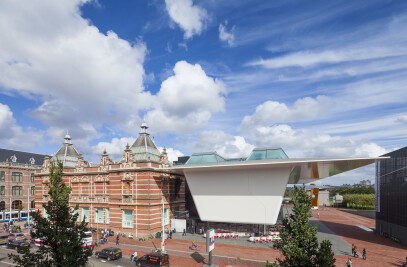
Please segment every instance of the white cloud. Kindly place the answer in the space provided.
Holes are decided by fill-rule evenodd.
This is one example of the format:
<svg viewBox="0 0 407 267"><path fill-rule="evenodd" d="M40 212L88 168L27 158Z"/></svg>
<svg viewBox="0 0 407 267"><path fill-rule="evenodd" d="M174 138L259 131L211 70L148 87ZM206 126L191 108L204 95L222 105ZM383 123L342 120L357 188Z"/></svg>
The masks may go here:
<svg viewBox="0 0 407 267"><path fill-rule="evenodd" d="M110 31L106 34L102 33L87 20L81 17L79 7L86 1L66 1L1 1L0 6L0 36L9 36L0 42L0 86L5 90L16 91L22 95L34 97L46 101L35 112L35 116L47 125L54 125L56 118L52 113L70 113L73 108L66 110L67 106L75 106L75 114L80 116L80 120L97 125L108 121L114 121L113 116L133 114L137 115L139 110L150 107L152 98L150 93L144 91L143 82L145 75L143 65L147 47L141 42L131 43L118 37L116 33ZM68 119L59 123L69 123ZM73 118L67 114L65 118Z"/></svg>
<svg viewBox="0 0 407 267"><path fill-rule="evenodd" d="M114 138L109 142L100 142L96 145L92 147L93 149L93 153L96 154L101 155L105 149L111 158L118 159L120 159L123 154L127 144L132 145L136 139L132 137L123 137L121 138Z"/></svg>
<svg viewBox="0 0 407 267"><path fill-rule="evenodd" d="M328 134L323 134L316 132L301 129L299 130L292 129L289 125L283 124L278 125L274 125L270 127L262 126L250 129L249 135L251 140L255 143L256 146L274 146L281 147L291 153L288 153L290 157L369 157L383 155L386 151L385 149L372 142L362 140L362 141L357 142L350 138L338 136L332 136Z"/></svg>
<svg viewBox="0 0 407 267"><path fill-rule="evenodd" d="M213 112L223 111L225 103L224 98L226 91L224 84L219 80L207 76L199 64L192 65L184 61L178 61L173 68L174 75L167 78L161 85L160 91L158 92L156 105L154 110L150 111L146 114L146 119L154 131L168 131L177 132L194 129L202 126L206 124L210 118Z"/></svg>
<svg viewBox="0 0 407 267"><path fill-rule="evenodd" d="M166 6L167 11L171 19L181 27L185 33L184 34L184 38L187 39L191 38L194 35L199 35L206 26L206 24L209 18L207 12L204 8L194 5L192 0L165 0Z"/></svg>
<svg viewBox="0 0 407 267"><path fill-rule="evenodd" d="M18 125L9 106L4 104L0 103L0 143L3 148L18 149L22 149L33 148L37 145L41 145L43 142L43 133L30 128L23 128Z"/></svg>
<svg viewBox="0 0 407 267"><path fill-rule="evenodd" d="M240 126L241 129L248 129L257 125L261 125L268 126L277 123L305 120L309 119L313 119L319 116L323 116L323 113L331 107L333 101L329 97L323 96L318 96L315 98L307 97L296 100L290 109L286 104L275 101L267 101L256 107L256 112L252 115L244 117Z"/></svg>
<svg viewBox="0 0 407 267"><path fill-rule="evenodd" d="M384 47L375 47L368 49L358 49L336 50L331 50L319 52L304 51L293 53L283 56L270 59L261 59L248 63L249 66L261 66L265 68L273 69L289 67L307 67L325 63L338 63L348 61L355 61L381 58L386 57L399 56L407 53L406 49L392 49Z"/></svg>
<svg viewBox="0 0 407 267"><path fill-rule="evenodd" d="M233 46L234 46L235 37L234 33L235 29L235 26L233 26L231 30L228 32L226 28L228 21L225 21L225 25L221 24L219 26L219 37L221 41L227 42L228 46L232 47Z"/></svg>
<svg viewBox="0 0 407 267"><path fill-rule="evenodd" d="M193 151L198 152L204 152L215 151L222 156L229 158L247 157L254 147L253 145L248 143L242 136L235 136L225 133L221 131L204 131L199 133L197 137L198 140L195 142L191 142L190 146Z"/></svg>
<svg viewBox="0 0 407 267"><path fill-rule="evenodd" d="M403 114L403 115L398 116L396 120L396 122L405 123L407 123L407 114Z"/></svg>
<svg viewBox="0 0 407 267"><path fill-rule="evenodd" d="M166 148L167 153L169 161L172 162L176 161L179 159L177 158L185 155L180 151L173 148ZM163 149L163 148L164 147L160 147L158 148L161 153Z"/></svg>

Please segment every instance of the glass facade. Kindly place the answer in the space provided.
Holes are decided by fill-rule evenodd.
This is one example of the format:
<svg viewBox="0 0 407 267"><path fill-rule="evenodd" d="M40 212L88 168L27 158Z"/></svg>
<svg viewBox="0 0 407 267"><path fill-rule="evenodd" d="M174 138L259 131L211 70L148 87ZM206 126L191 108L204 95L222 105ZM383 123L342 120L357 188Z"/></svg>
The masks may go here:
<svg viewBox="0 0 407 267"><path fill-rule="evenodd" d="M390 156L390 159L380 161L376 165L377 170L376 185L377 210L376 215L376 230L383 235L394 239L401 240L405 239L403 243L407 244L407 147L406 147L384 155L385 156Z"/></svg>
<svg viewBox="0 0 407 267"><path fill-rule="evenodd" d="M196 154L191 156L185 164L192 164L211 163L224 162L225 160L225 159L214 152L215 153L201 154Z"/></svg>
<svg viewBox="0 0 407 267"><path fill-rule="evenodd" d="M288 157L284 151L280 148L275 148L277 149L257 149L253 150L249 157L248 156L247 161L256 160L276 159L287 159Z"/></svg>

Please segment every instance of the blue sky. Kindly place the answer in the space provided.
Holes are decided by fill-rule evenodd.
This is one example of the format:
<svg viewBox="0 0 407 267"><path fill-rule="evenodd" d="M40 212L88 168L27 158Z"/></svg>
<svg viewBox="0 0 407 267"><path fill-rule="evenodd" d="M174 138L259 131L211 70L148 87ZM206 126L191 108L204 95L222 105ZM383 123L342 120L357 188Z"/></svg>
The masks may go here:
<svg viewBox="0 0 407 267"><path fill-rule="evenodd" d="M75 146L90 161L98 161L104 148L115 159L121 158L126 143L131 144L138 135L140 122L144 117L158 147L168 147L171 159L196 152L215 151L226 157L247 156L254 147L282 146L290 157L355 157L376 156L406 146L407 110L407 1L215 1L167 0L139 1L23 1L9 0L0 2L0 96L0 146L4 148L52 154L57 151L68 129ZM373 165L337 178L332 178L322 183L351 183L374 176Z"/></svg>

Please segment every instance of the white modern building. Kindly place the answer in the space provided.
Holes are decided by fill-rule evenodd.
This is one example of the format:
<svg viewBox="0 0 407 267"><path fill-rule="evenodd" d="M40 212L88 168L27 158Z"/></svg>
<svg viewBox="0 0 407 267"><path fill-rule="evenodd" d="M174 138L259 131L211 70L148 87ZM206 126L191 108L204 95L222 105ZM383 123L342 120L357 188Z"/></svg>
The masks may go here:
<svg viewBox="0 0 407 267"><path fill-rule="evenodd" d="M372 158L337 158L289 159L284 151L280 148L259 148L253 150L248 159L229 160L222 157L215 152L194 154L190 158L185 164L167 168L173 172L185 176L200 217L201 221L258 224L275 224L278 216L287 184L300 184L307 183L332 176L341 173L373 163L384 158L380 157Z"/></svg>

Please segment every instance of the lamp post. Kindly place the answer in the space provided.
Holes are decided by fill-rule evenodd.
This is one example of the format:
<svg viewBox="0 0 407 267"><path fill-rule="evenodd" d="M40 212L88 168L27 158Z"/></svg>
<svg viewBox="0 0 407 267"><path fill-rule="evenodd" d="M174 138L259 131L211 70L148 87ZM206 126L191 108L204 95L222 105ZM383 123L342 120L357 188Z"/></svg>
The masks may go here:
<svg viewBox="0 0 407 267"><path fill-rule="evenodd" d="M165 240L164 233L165 235L164 228L164 198L162 198L162 240L161 251L164 252L165 250Z"/></svg>
<svg viewBox="0 0 407 267"><path fill-rule="evenodd" d="M99 242L98 233L99 235L98 222L98 210L96 207L96 215L97 229L97 238L96 242Z"/></svg>

